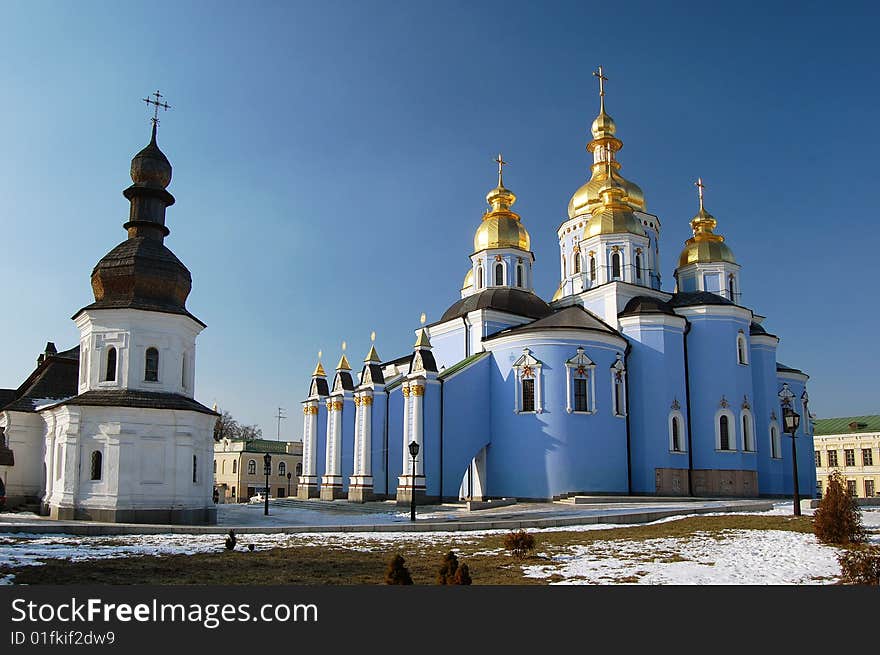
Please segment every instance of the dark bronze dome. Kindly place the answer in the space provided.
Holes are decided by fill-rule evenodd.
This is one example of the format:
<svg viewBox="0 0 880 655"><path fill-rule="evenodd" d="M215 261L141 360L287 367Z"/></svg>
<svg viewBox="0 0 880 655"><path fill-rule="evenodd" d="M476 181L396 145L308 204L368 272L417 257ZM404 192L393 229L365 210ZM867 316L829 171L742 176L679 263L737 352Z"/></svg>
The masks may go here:
<svg viewBox="0 0 880 655"><path fill-rule="evenodd" d="M167 189L172 177L172 167L166 156L159 148L156 141L156 128L154 124L150 143L133 157L131 164L130 175L135 185L159 189Z"/></svg>

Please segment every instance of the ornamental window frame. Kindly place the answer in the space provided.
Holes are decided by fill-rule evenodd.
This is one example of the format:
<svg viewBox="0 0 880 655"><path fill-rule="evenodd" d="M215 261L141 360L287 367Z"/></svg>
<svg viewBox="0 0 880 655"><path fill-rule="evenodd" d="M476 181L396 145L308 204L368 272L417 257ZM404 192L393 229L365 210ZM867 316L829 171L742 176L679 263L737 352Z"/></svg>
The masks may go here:
<svg viewBox="0 0 880 655"><path fill-rule="evenodd" d="M576 276L581 273L581 256L579 251L575 250L573 254L573 272Z"/></svg>
<svg viewBox="0 0 880 655"><path fill-rule="evenodd" d="M99 482L103 480L103 452L99 449L95 449L90 456L90 482Z"/></svg>
<svg viewBox="0 0 880 655"><path fill-rule="evenodd" d="M737 447L738 442L737 437L737 419L733 412L729 408L729 406L721 406L715 414L714 422L715 432L715 448L716 452L727 453L734 453L738 452ZM725 449L721 447L721 418L726 416L727 422L727 426L728 448Z"/></svg>
<svg viewBox="0 0 880 655"><path fill-rule="evenodd" d="M287 470L287 463L284 461L280 461L278 464L278 475L284 477L282 476L286 476Z"/></svg>
<svg viewBox="0 0 880 655"><path fill-rule="evenodd" d="M525 274L524 267L522 263L518 263L516 266L516 280L515 280L517 288L525 288Z"/></svg>
<svg viewBox="0 0 880 655"><path fill-rule="evenodd" d="M476 267L476 283L477 281L476 288L479 289L484 289L484 273L482 263L478 263Z"/></svg>
<svg viewBox="0 0 880 655"><path fill-rule="evenodd" d="M117 348L111 345L106 350L103 372L103 382L117 382L118 372L119 353Z"/></svg>
<svg viewBox="0 0 880 655"><path fill-rule="evenodd" d="M610 368L611 392L611 404L613 416L620 418L625 418L627 414L627 405L626 368L623 359L622 354L617 353L615 361Z"/></svg>
<svg viewBox="0 0 880 655"><path fill-rule="evenodd" d="M609 268L610 278L612 281L623 280L623 258L620 250L613 250L609 259ZM615 259L616 257L617 271L615 274Z"/></svg>
<svg viewBox="0 0 880 655"><path fill-rule="evenodd" d="M505 286L506 278L506 266L503 260L495 262L493 266L493 286L499 287L500 286ZM499 271L501 280L499 283Z"/></svg>
<svg viewBox="0 0 880 655"><path fill-rule="evenodd" d="M741 328L737 334L736 342L737 356L738 365L749 366L748 348L748 344L743 330Z"/></svg>
<svg viewBox="0 0 880 655"><path fill-rule="evenodd" d="M565 362L566 372L566 412L571 413L588 415L596 412L595 391L595 363L586 355L583 347L578 345L575 356ZM586 410L581 410L576 409L575 389L575 380L586 380Z"/></svg>
<svg viewBox="0 0 880 655"><path fill-rule="evenodd" d="M158 347L154 346L148 346L144 352L144 370L143 381L156 383L160 382L160 352ZM155 355L155 366L154 368L150 366L151 360L151 350Z"/></svg>
<svg viewBox="0 0 880 655"><path fill-rule="evenodd" d="M257 460L252 459L248 460L247 470L247 474L250 475L256 475L256 461Z"/></svg>
<svg viewBox="0 0 880 655"><path fill-rule="evenodd" d="M742 452L752 453L756 452L755 433L754 420L749 407L743 407L740 414L740 420Z"/></svg>
<svg viewBox="0 0 880 655"><path fill-rule="evenodd" d="M512 368L514 372L514 414L543 414L543 399L541 379L543 364L533 356L528 347L522 349L523 354L513 363ZM523 380L533 380L534 398L534 410L523 410Z"/></svg>
<svg viewBox="0 0 880 655"><path fill-rule="evenodd" d="M687 454L687 444L685 430L685 424L683 415L680 409L674 407L669 413L668 418L668 422L669 452L673 454ZM678 426L678 439L679 443L677 449L675 442L675 428L676 422Z"/></svg>
<svg viewBox="0 0 880 655"><path fill-rule="evenodd" d="M596 282L597 277L597 267L595 254L590 256L589 271L590 279L591 283Z"/></svg>

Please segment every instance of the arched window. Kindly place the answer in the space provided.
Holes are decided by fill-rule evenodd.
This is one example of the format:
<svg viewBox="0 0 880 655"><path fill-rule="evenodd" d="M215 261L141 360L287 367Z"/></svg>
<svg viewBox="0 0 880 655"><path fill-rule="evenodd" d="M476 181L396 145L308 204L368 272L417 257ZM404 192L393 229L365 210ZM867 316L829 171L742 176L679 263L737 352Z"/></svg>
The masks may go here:
<svg viewBox="0 0 880 655"><path fill-rule="evenodd" d="M196 484L198 480L197 476L198 472L197 467L197 456L194 454L192 457L192 482Z"/></svg>
<svg viewBox="0 0 880 655"><path fill-rule="evenodd" d="M770 428L771 452L771 458L777 459L781 457L781 447L778 428L775 424L771 424Z"/></svg>
<svg viewBox="0 0 880 655"><path fill-rule="evenodd" d="M295 473L297 477L298 477L302 475L302 463L297 463L295 470Z"/></svg>
<svg viewBox="0 0 880 655"><path fill-rule="evenodd" d="M754 441L751 426L751 416L749 412L744 411L741 417L743 441L743 450L747 452L754 451Z"/></svg>
<svg viewBox="0 0 880 655"><path fill-rule="evenodd" d="M281 476L285 476L287 472L287 467L285 462L281 461L278 466L278 475Z"/></svg>
<svg viewBox="0 0 880 655"><path fill-rule="evenodd" d="M728 280L728 286L729 298L731 301L735 301L735 282L734 277L731 273Z"/></svg>
<svg viewBox="0 0 880 655"><path fill-rule="evenodd" d="M747 346L745 337L743 332L741 330L737 336L737 353L738 363L742 365L748 365L747 350Z"/></svg>
<svg viewBox="0 0 880 655"><path fill-rule="evenodd" d="M248 461L248 469L247 471L249 475L255 475L256 473L256 461L252 459Z"/></svg>
<svg viewBox="0 0 880 655"><path fill-rule="evenodd" d="M477 288L479 289L483 288L484 284L483 277L483 269L480 264L477 268Z"/></svg>
<svg viewBox="0 0 880 655"><path fill-rule="evenodd" d="M146 349L145 358L145 371L144 380L154 382L158 381L159 361L159 354L157 348L151 347Z"/></svg>
<svg viewBox="0 0 880 655"><path fill-rule="evenodd" d="M214 460L213 465L213 472L216 476L217 472L217 462L218 461Z"/></svg>
<svg viewBox="0 0 880 655"><path fill-rule="evenodd" d="M641 255L637 254L635 259L636 277L637 279L641 280L642 276L642 270Z"/></svg>
<svg viewBox="0 0 880 655"><path fill-rule="evenodd" d="M96 450L91 453L90 464L90 479L94 481L102 480L102 452Z"/></svg>
<svg viewBox="0 0 880 655"><path fill-rule="evenodd" d="M621 260L619 252L613 252L611 260L612 278L621 278Z"/></svg>
<svg viewBox="0 0 880 655"><path fill-rule="evenodd" d="M500 262L495 265L495 286L502 286L504 283L504 273L503 266Z"/></svg>
<svg viewBox="0 0 880 655"><path fill-rule="evenodd" d="M182 355L181 374L181 387L186 388L187 384L186 380L187 374L187 357L185 353Z"/></svg>
<svg viewBox="0 0 880 655"><path fill-rule="evenodd" d="M671 440L672 438L672 450L675 452L682 452L680 420L678 416L673 416L672 421Z"/></svg>
<svg viewBox="0 0 880 655"><path fill-rule="evenodd" d="M117 361L117 352L116 348L111 346L108 350L107 355L106 370L105 381L116 381Z"/></svg>
<svg viewBox="0 0 880 655"><path fill-rule="evenodd" d="M521 382L522 391L521 406L523 412L531 412L535 411L535 397L534 378L523 378Z"/></svg>
<svg viewBox="0 0 880 655"><path fill-rule="evenodd" d="M567 277L567 272L566 259L564 255L562 258L562 276L563 278Z"/></svg>
<svg viewBox="0 0 880 655"><path fill-rule="evenodd" d="M591 281L596 281L596 262L595 257L591 256L590 259L590 277Z"/></svg>
<svg viewBox="0 0 880 655"><path fill-rule="evenodd" d="M729 420L727 415L721 415L719 419L720 445L720 450L730 450Z"/></svg>
<svg viewBox="0 0 880 655"><path fill-rule="evenodd" d="M524 286L523 279L523 266L520 264L518 264L516 270L516 286L521 288Z"/></svg>
<svg viewBox="0 0 880 655"><path fill-rule="evenodd" d="M237 472L237 460L233 460L232 465L232 474L236 474Z"/></svg>
<svg viewBox="0 0 880 655"><path fill-rule="evenodd" d="M578 275L581 271L581 258L579 252L574 252L574 273Z"/></svg>

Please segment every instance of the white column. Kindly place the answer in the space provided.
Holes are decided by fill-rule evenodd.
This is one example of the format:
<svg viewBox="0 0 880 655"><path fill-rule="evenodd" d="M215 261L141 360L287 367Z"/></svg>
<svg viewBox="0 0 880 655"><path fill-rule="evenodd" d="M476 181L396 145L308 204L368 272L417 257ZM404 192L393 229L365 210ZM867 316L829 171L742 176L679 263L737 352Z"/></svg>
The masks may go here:
<svg viewBox="0 0 880 655"><path fill-rule="evenodd" d="M402 470L405 475L411 475L411 460L408 449L408 445L411 440L411 436L410 431L411 427L410 418L410 390L409 385L404 383L402 391L404 397L403 428L403 438L404 444L402 456Z"/></svg>
<svg viewBox="0 0 880 655"><path fill-rule="evenodd" d="M410 389L413 405L412 409L413 415L413 429L412 440L416 442L420 447L419 454L416 459L416 469L410 473L415 476L424 476L424 472L423 461L424 457L423 436L423 406L425 387L424 385L413 384ZM406 445L405 451L409 454L409 444ZM412 466L412 459L410 456L410 469Z"/></svg>
<svg viewBox="0 0 880 655"><path fill-rule="evenodd" d="M361 470L361 476L372 476L371 465L371 433L372 413L373 395L370 393L363 396L361 401L362 409L362 419L363 423L362 430L361 451L362 455Z"/></svg>

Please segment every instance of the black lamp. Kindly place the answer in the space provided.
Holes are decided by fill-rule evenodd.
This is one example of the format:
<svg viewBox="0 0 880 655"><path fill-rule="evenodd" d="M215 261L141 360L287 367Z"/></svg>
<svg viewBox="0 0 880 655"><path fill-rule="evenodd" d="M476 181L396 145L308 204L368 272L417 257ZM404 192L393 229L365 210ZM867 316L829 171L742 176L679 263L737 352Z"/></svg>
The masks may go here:
<svg viewBox="0 0 880 655"><path fill-rule="evenodd" d="M411 486L411 521L416 521L416 500L415 493L416 461L420 448L419 444L415 441L412 441L409 445L409 451L413 461L412 465Z"/></svg>
<svg viewBox="0 0 880 655"><path fill-rule="evenodd" d="M271 455L267 452L264 456L264 471L266 479L264 503L264 515L268 516L269 512L269 477L271 470Z"/></svg>

